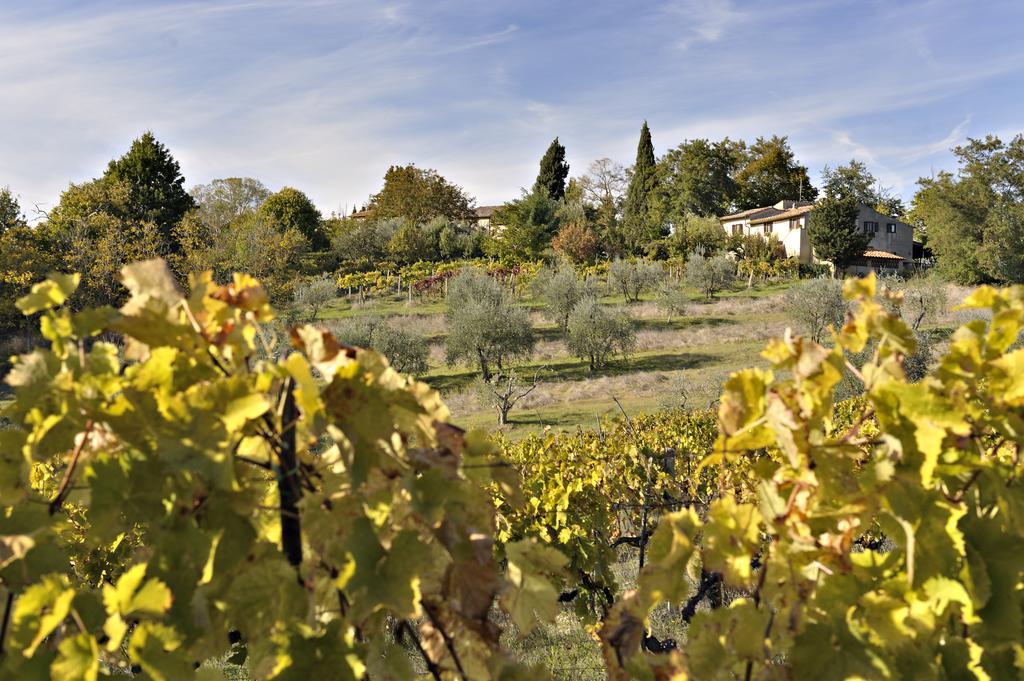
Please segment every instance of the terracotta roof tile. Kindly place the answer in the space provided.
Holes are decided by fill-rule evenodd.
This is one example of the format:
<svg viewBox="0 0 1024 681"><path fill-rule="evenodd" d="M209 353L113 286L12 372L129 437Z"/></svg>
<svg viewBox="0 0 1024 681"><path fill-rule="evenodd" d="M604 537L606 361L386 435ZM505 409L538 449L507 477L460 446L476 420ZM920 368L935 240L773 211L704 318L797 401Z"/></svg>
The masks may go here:
<svg viewBox="0 0 1024 681"><path fill-rule="evenodd" d="M904 258L898 255L889 252L878 250L866 250L863 255L863 257L868 258L885 259L904 260Z"/></svg>

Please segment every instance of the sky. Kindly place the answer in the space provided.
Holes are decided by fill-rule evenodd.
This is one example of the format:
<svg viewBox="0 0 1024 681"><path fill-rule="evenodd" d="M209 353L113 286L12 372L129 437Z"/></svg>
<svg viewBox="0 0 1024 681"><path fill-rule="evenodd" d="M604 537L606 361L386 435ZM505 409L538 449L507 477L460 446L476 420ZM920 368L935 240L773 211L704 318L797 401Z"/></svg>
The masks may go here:
<svg viewBox="0 0 1024 681"><path fill-rule="evenodd" d="M485 206L514 198L535 179L539 159L555 135L565 145L573 176L601 156L629 165L635 157L639 126L647 119L659 155L686 139L785 135L816 182L823 166L861 159L886 188L910 200L918 178L956 167L949 147L992 132L1006 139L1024 131L1024 3L1019 0L518 0L384 2L309 0L225 0L178 2L111 0L0 0L0 187L9 185L28 214L53 206L69 183L95 178L143 132L150 129L179 160L189 187L223 177L256 177L272 189L291 185L305 191L325 214L347 210L379 189L388 165L409 163L434 168Z"/></svg>

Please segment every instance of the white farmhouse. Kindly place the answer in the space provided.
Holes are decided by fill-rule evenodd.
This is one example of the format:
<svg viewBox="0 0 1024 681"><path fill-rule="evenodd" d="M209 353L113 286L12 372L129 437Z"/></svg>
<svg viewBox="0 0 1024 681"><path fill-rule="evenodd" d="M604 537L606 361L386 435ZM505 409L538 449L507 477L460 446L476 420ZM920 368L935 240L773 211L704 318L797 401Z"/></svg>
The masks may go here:
<svg viewBox="0 0 1024 681"><path fill-rule="evenodd" d="M791 201L783 200L772 206L752 209L719 218L726 232L732 235L759 235L765 238L774 234L785 247L787 255L798 258L801 263L818 262L812 251L807 228L813 217L814 203L805 201ZM865 274L870 271L893 270L911 266L913 261L913 229L911 225L880 213L866 204L861 204L857 220L859 228L873 236L863 256L848 267L848 272L854 274Z"/></svg>

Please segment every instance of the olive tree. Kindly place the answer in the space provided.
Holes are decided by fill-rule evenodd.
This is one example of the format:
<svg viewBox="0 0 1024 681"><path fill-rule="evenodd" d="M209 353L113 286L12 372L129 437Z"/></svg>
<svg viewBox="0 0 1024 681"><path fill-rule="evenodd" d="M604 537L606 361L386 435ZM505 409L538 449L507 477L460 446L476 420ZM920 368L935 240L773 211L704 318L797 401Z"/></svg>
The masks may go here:
<svg viewBox="0 0 1024 681"><path fill-rule="evenodd" d="M330 275L322 275L297 285L293 294L293 304L298 312L307 312L309 321L315 321L323 308L337 297L337 288L336 283Z"/></svg>
<svg viewBox="0 0 1024 681"><path fill-rule="evenodd" d="M572 267L566 264L556 268L545 267L539 271L532 285L534 295L544 303L546 310L546 315L559 326L563 333L567 331L569 315L574 307L585 297L591 297L595 294L587 281L581 281Z"/></svg>
<svg viewBox="0 0 1024 681"><path fill-rule="evenodd" d="M736 263L725 254L707 256L702 249L697 249L687 261L684 272L684 278L688 284L702 292L708 300L714 298L715 294L731 285L736 273Z"/></svg>
<svg viewBox="0 0 1024 681"><path fill-rule="evenodd" d="M635 347L636 337L633 321L625 310L610 308L601 305L593 298L586 298L576 305L569 316L568 325L568 349L576 356L588 361L590 371L606 366L609 359L614 354L626 355Z"/></svg>
<svg viewBox="0 0 1024 681"><path fill-rule="evenodd" d="M446 321L448 332L446 342L446 357L449 365L466 360L478 365L483 380L490 381L495 370L500 374L509 358L528 356L532 351L535 341L529 318L525 310L517 306L510 293L484 271L468 267L451 279L448 286Z"/></svg>
<svg viewBox="0 0 1024 681"><path fill-rule="evenodd" d="M644 291L653 288L665 275L660 264L644 260L626 260L616 259L609 267L608 275L610 288L622 293L627 302L637 302Z"/></svg>
<svg viewBox="0 0 1024 681"><path fill-rule="evenodd" d="M674 317L684 314L689 299L677 280L670 278L665 278L658 287L655 293L655 297L656 303L661 310L665 312L667 322L671 322Z"/></svg>
<svg viewBox="0 0 1024 681"><path fill-rule="evenodd" d="M541 385L540 377L542 369L535 372L531 379L524 378L517 370L512 369L487 381L478 378L480 389L485 399L495 410L498 417L498 425L507 425L509 421L509 414L512 409Z"/></svg>
<svg viewBox="0 0 1024 681"><path fill-rule="evenodd" d="M834 279L819 278L804 281L790 289L785 296L785 309L788 316L814 342L822 342L829 326L839 327L843 324L847 308L842 292L842 282Z"/></svg>
<svg viewBox="0 0 1024 681"><path fill-rule="evenodd" d="M337 322L331 325L332 332L339 341L349 345L376 350L385 356L396 371L416 375L423 374L428 370L429 344L425 337L401 327L392 322L376 316L366 316Z"/></svg>

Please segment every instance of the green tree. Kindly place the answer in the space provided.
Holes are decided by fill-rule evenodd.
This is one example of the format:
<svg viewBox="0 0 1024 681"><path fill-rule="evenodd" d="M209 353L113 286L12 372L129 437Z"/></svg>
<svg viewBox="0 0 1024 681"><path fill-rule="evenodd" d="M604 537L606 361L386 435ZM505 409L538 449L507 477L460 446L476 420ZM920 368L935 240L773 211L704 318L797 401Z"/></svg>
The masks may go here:
<svg viewBox="0 0 1024 681"><path fill-rule="evenodd" d="M729 287L734 279L736 270L736 263L724 253L713 255L706 255L702 249L697 249L688 259L685 266L684 277L688 285L702 292L708 300L714 298L715 294Z"/></svg>
<svg viewBox="0 0 1024 681"><path fill-rule="evenodd" d="M551 143L540 161L540 170L534 185L534 191L546 191L548 196L554 200L562 200L566 190L566 181L569 171L569 166L565 159L566 150L557 137Z"/></svg>
<svg viewBox="0 0 1024 681"><path fill-rule="evenodd" d="M124 266L134 261L152 258L171 250L169 242L177 243L176 257L180 256L181 246L176 232L168 239L154 222L130 217L137 209L133 205L137 191L126 182L105 178L70 186L62 194L57 206L49 213L47 224L41 228L49 234L48 242L52 245L59 260L59 270L82 273L83 281L76 293L75 304L88 306L117 305L124 299L125 292L118 282L118 274Z"/></svg>
<svg viewBox="0 0 1024 681"><path fill-rule="evenodd" d="M208 184L195 186L191 191L196 204L196 208L204 222L214 227L223 227L242 216L257 211L271 193L260 181L252 178L234 178L214 179Z"/></svg>
<svg viewBox="0 0 1024 681"><path fill-rule="evenodd" d="M0 235L9 229L25 224L25 221L18 201L8 187L4 187L0 189Z"/></svg>
<svg viewBox="0 0 1024 681"><path fill-rule="evenodd" d="M588 362L588 368L592 371L606 366L610 358L616 354L624 356L634 349L636 337L633 321L626 310L604 307L594 297L585 297L573 309L568 318L567 329L567 347L572 354Z"/></svg>
<svg viewBox="0 0 1024 681"><path fill-rule="evenodd" d="M747 152L745 162L736 174L737 192L735 207L740 210L772 205L781 200L813 200L817 195L817 191L811 184L806 167L797 163L794 154L789 146L787 137L772 136L771 138L759 137Z"/></svg>
<svg viewBox="0 0 1024 681"><path fill-rule="evenodd" d="M658 193L659 210L669 224L678 225L689 215L713 217L725 214L735 199L737 192L737 185L734 176L743 158L744 148L742 144L726 139L717 142L701 139L685 141L667 153L658 163L659 186Z"/></svg>
<svg viewBox="0 0 1024 681"><path fill-rule="evenodd" d="M420 261L428 261L437 259L438 255L437 231L431 230L403 219L401 225L393 235L388 243L388 252L392 259L401 264L410 264Z"/></svg>
<svg viewBox="0 0 1024 681"><path fill-rule="evenodd" d="M615 259L608 268L608 288L622 293L626 302L638 302L642 293L655 287L664 278L664 270L660 264L646 260L637 260Z"/></svg>
<svg viewBox="0 0 1024 681"><path fill-rule="evenodd" d="M321 275L296 285L294 290L292 303L298 311L306 313L309 323L315 322L323 308L337 298L337 286L333 277L329 275Z"/></svg>
<svg viewBox="0 0 1024 681"><path fill-rule="evenodd" d="M357 347L372 349L384 355L395 370L406 374L419 375L426 373L429 368L430 345L427 338L391 321L372 315L331 323L330 328L340 342Z"/></svg>
<svg viewBox="0 0 1024 681"><path fill-rule="evenodd" d="M148 131L133 142L128 152L120 158L110 161L102 179L107 182L122 185L127 188L127 197L117 205L120 218L133 223L144 222L153 224L171 252L179 250L173 235L174 228L196 203L184 188L184 180L179 164L170 153L166 146L156 140L152 133Z"/></svg>
<svg viewBox="0 0 1024 681"><path fill-rule="evenodd" d="M879 201L879 195L877 188L877 181L864 164L852 158L848 165L841 165L834 168L827 165L821 170L823 197L835 199L844 199L849 198L873 207Z"/></svg>
<svg viewBox="0 0 1024 681"><path fill-rule="evenodd" d="M329 239L320 212L304 192L290 187L285 187L266 198L260 208L261 215L277 228L283 234L290 230L294 230L303 235L313 250L325 250L329 245Z"/></svg>
<svg viewBox="0 0 1024 681"><path fill-rule="evenodd" d="M465 220L470 214L473 201L460 186L450 183L434 169L422 169L410 164L405 166L392 165L386 172L382 189L370 198L368 209L377 219L396 218L406 218L415 224L425 223L433 218L442 217L452 221Z"/></svg>
<svg viewBox="0 0 1024 681"><path fill-rule="evenodd" d="M492 222L502 226L500 232L491 238L486 247L490 254L508 262L518 262L536 259L550 244L559 227L559 220L558 216L559 204L548 196L547 192L536 189L518 199L505 204L496 212Z"/></svg>
<svg viewBox="0 0 1024 681"><path fill-rule="evenodd" d="M535 296L544 303L547 316L558 325L563 333L567 332L569 314L579 301L594 294L587 282L580 280L573 267L566 265L555 267L545 267L540 270L534 280L532 288Z"/></svg>
<svg viewBox="0 0 1024 681"><path fill-rule="evenodd" d="M652 204L658 184L658 176L652 139L648 125L645 120L642 125L635 164L632 169L623 209L623 227L625 244L635 255L644 252L647 243L664 235L663 227L652 210Z"/></svg>
<svg viewBox="0 0 1024 681"><path fill-rule="evenodd" d="M801 282L787 291L785 298L785 312L790 320L815 343L822 343L830 326L839 329L843 325L848 305L843 297L842 283L835 279L819 278Z"/></svg>
<svg viewBox="0 0 1024 681"><path fill-rule="evenodd" d="M484 381L490 381L494 373L502 374L510 358L530 355L535 341L529 318L525 310L517 306L510 293L485 272L474 268L466 268L450 280L446 301L446 357L450 364L467 360L478 366Z"/></svg>
<svg viewBox="0 0 1024 681"><path fill-rule="evenodd" d="M182 245L182 253L175 266L179 273L191 273L212 270L215 281L229 281L235 271L245 271L258 275L272 300L284 303L293 297L302 259L309 251L309 241L294 227L283 231L260 211L247 214L223 227L208 226L195 213L190 213L178 227L178 237Z"/></svg>
<svg viewBox="0 0 1024 681"><path fill-rule="evenodd" d="M993 135L982 139L970 139L967 144L953 149L960 165L957 173L942 172L933 178L923 178L918 181L919 188L914 198L912 214L914 221L923 225L927 243L936 257L938 271L945 278L964 284L984 282L1024 282L1024 139L1024 135L1017 135L1008 144Z"/></svg>
<svg viewBox="0 0 1024 681"><path fill-rule="evenodd" d="M859 206L855 198L825 198L818 202L810 215L810 222L808 228L808 237L816 258L832 263L836 276L840 275L853 261L862 256L873 235L863 232L858 223Z"/></svg>

